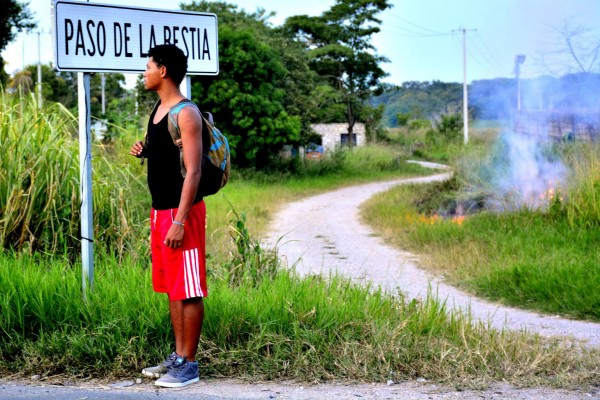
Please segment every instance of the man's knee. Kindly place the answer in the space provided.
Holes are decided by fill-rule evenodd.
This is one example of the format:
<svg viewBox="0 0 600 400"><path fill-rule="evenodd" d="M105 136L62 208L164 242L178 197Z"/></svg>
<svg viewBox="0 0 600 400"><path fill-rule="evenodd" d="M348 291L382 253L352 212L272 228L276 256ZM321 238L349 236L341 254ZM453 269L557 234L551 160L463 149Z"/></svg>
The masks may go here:
<svg viewBox="0 0 600 400"><path fill-rule="evenodd" d="M183 302L184 305L189 304L203 304L203 298L201 297L194 297L192 298L184 299Z"/></svg>

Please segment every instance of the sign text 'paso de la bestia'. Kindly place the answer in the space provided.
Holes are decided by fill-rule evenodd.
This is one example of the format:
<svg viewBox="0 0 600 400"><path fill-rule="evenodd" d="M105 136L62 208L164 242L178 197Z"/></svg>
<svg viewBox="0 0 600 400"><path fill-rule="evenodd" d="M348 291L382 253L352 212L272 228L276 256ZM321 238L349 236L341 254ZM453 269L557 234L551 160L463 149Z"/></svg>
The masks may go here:
<svg viewBox="0 0 600 400"><path fill-rule="evenodd" d="M152 47L159 44L174 44L181 48L188 57L188 75L217 75L219 71L217 18L215 14L172 10L162 10L107 4L82 2L63 0L54 0L53 16L55 64L58 70L90 72L114 72L135 73L144 72L147 59L147 51Z"/></svg>

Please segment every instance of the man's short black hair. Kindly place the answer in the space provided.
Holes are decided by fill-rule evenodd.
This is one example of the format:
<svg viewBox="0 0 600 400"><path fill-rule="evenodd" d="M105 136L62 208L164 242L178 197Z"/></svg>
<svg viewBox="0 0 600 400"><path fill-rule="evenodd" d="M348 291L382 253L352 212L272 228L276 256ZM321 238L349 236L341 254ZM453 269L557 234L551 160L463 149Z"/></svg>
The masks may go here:
<svg viewBox="0 0 600 400"><path fill-rule="evenodd" d="M154 62L158 65L166 68L168 76L170 76L174 83L179 84L181 83L187 72L187 57L181 49L174 45L170 44L164 44L162 45L158 45L152 48L148 52L148 57L152 57Z"/></svg>

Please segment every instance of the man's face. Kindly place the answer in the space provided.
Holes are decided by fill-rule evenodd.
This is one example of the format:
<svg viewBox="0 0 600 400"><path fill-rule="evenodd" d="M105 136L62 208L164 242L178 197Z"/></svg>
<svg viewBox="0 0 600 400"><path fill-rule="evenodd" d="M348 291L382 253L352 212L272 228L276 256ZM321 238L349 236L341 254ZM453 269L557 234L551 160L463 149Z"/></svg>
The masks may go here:
<svg viewBox="0 0 600 400"><path fill-rule="evenodd" d="M155 90L159 87L162 80L161 72L164 66L158 66L151 56L147 61L145 73L143 73L145 89L150 91Z"/></svg>

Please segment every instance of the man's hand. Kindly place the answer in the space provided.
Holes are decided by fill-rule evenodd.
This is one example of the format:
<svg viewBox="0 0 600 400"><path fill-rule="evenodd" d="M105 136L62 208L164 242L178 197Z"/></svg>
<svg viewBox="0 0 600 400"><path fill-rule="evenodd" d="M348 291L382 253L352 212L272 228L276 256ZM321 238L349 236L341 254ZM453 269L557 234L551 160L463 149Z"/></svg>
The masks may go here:
<svg viewBox="0 0 600 400"><path fill-rule="evenodd" d="M184 231L184 227L176 224L172 224L167 233L164 243L166 246L174 249L179 247L183 244Z"/></svg>
<svg viewBox="0 0 600 400"><path fill-rule="evenodd" d="M130 150L130 155L134 156L138 158L141 158L144 150L144 143L141 141L136 141L138 142L134 143Z"/></svg>

